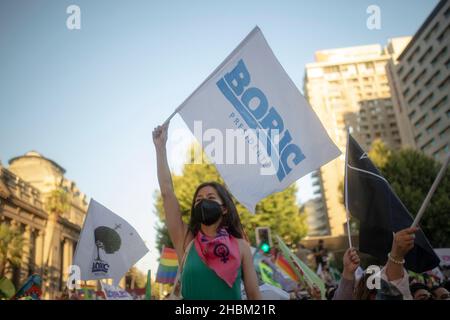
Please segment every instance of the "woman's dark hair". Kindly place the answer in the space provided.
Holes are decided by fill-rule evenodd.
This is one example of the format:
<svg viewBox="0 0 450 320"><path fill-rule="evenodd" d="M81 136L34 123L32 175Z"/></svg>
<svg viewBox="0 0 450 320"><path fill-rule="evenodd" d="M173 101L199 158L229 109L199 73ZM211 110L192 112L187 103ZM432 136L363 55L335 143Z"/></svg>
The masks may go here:
<svg viewBox="0 0 450 320"><path fill-rule="evenodd" d="M411 285L410 286L410 291L413 297L414 297L415 293L419 290L425 290L431 293L430 290L430 289L427 285L418 282Z"/></svg>
<svg viewBox="0 0 450 320"><path fill-rule="evenodd" d="M366 272L364 272L362 276L357 282L354 290L353 295L354 300L371 300L371 298L374 298L378 290L374 289L369 289L367 286L367 281L371 275L370 273Z"/></svg>
<svg viewBox="0 0 450 320"><path fill-rule="evenodd" d="M195 202L198 192L203 188L208 186L214 188L218 194L224 206L227 210L227 213L222 217L222 221L219 228L223 227L226 228L227 232L236 238L242 239L246 237L235 205L230 194L224 186L216 182L206 182L199 185L194 193L191 210L191 216L188 227L194 236L196 236L200 229L200 225L197 221L193 221L192 213L194 210Z"/></svg>

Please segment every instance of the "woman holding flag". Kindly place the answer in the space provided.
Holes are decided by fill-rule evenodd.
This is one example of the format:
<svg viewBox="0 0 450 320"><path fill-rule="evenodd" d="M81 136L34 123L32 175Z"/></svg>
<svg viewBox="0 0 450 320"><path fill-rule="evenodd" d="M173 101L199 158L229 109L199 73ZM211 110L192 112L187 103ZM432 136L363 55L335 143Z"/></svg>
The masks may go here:
<svg viewBox="0 0 450 320"><path fill-rule="evenodd" d="M200 184L194 194L189 225L183 222L179 203L175 195L170 171L167 159L166 147L168 127L168 122L153 130L153 140L156 148L158 177L165 214L165 221L173 244L177 253L179 264L181 290L177 291L179 285L175 284L175 296L190 300L241 300L241 280L244 283L247 299L261 299L257 276L253 264L253 260L249 244L244 239L244 233L236 207L225 187L215 182L209 182Z"/></svg>

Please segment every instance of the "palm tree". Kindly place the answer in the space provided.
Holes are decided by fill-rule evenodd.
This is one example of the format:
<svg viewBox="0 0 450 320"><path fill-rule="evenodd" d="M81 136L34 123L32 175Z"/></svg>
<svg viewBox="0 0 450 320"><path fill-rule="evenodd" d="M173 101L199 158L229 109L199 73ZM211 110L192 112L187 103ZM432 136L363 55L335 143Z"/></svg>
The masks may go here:
<svg viewBox="0 0 450 320"><path fill-rule="evenodd" d="M55 229L58 223L58 218L70 210L70 198L68 192L62 186L62 179L60 185L48 194L46 198L45 204L45 208L49 215L47 225L47 229L50 233L46 239L45 250L47 253L44 264L43 273L43 280L47 281L52 278L52 276L49 269L51 253L51 249L55 240Z"/></svg>
<svg viewBox="0 0 450 320"><path fill-rule="evenodd" d="M3 278L5 275L8 263L10 267L20 267L22 261L23 247L25 244L25 240L21 232L16 228L5 223L1 223L0 226L0 278Z"/></svg>
<svg viewBox="0 0 450 320"><path fill-rule="evenodd" d="M70 209L70 202L68 192L62 188L58 188L50 192L46 200L46 208L52 218L57 218Z"/></svg>

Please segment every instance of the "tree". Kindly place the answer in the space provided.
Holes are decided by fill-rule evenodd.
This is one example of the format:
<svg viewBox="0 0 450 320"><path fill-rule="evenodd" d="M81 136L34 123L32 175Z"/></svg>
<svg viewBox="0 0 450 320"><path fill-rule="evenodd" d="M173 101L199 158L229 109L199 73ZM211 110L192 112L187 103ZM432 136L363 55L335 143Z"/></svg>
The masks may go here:
<svg viewBox="0 0 450 320"><path fill-rule="evenodd" d="M100 260L99 249L102 248L107 254L111 254L119 250L121 246L121 240L120 236L115 229L110 228L105 226L99 226L94 231L94 235L95 243L97 247L97 260Z"/></svg>
<svg viewBox="0 0 450 320"><path fill-rule="evenodd" d="M391 156L392 152L384 143L381 139L377 139L372 142L372 144L369 153L368 152L369 157L376 167L381 168L385 166L389 160L390 155Z"/></svg>
<svg viewBox="0 0 450 320"><path fill-rule="evenodd" d="M295 183L283 191L270 195L257 204L255 215L252 215L248 210L235 199L233 199L237 207L245 233L253 245L255 242L255 228L259 226L266 226L271 228L272 234L279 234L287 244L295 246L307 233L307 228L304 215L299 215L299 208L297 204L296 195L297 189ZM190 161L184 165L181 175L172 175L175 191L183 216L183 220L187 223L189 219L193 196L197 186L204 182L211 181L216 181L223 184L223 181L213 164L205 161L200 164L193 164L193 146L189 151ZM172 245L167 229L164 224L157 227L157 246L160 251L164 245L172 247ZM164 213L160 194L156 193L155 209L162 222L164 221Z"/></svg>
<svg viewBox="0 0 450 320"><path fill-rule="evenodd" d="M389 182L395 192L412 215L415 216L418 211L441 167L440 163L420 152L412 149L390 150L380 142L374 143L369 154L370 158L375 162L382 174ZM421 227L434 247L450 247L450 169L447 169L446 175L442 180L431 200L420 223Z"/></svg>
<svg viewBox="0 0 450 320"><path fill-rule="evenodd" d="M9 225L3 222L0 226L0 279L4 277L6 272L7 266L8 265L11 267L20 267L22 259L23 249L24 244L25 246L25 240L22 234L18 228Z"/></svg>
<svg viewBox="0 0 450 320"><path fill-rule="evenodd" d="M68 193L65 189L61 188L57 188L52 191L49 194L46 199L46 201L45 205L48 212L55 215L59 216L66 212L70 210L70 201Z"/></svg>
<svg viewBox="0 0 450 320"><path fill-rule="evenodd" d="M145 288L147 281L147 275L140 271L136 266L132 266L128 271L125 276L126 282L126 288Z"/></svg>
<svg viewBox="0 0 450 320"><path fill-rule="evenodd" d="M61 217L64 213L69 211L71 207L71 203L69 195L67 189L62 187L62 179L60 185L55 188L55 189L48 193L45 199L45 208L49 215L47 225L47 230L50 230L49 234L46 235L45 243L45 247L47 251L47 255L44 259L43 274L43 281L48 281L54 279L58 276L55 272L52 272L50 267L51 263L50 262L52 250L49 249L56 244L54 243L58 241L56 233L58 222L59 217Z"/></svg>

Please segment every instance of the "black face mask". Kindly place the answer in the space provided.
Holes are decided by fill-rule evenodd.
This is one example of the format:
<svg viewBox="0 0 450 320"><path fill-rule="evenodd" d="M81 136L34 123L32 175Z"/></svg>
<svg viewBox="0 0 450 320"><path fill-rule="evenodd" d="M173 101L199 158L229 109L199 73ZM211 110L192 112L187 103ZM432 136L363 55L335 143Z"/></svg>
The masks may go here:
<svg viewBox="0 0 450 320"><path fill-rule="evenodd" d="M219 220L222 215L222 209L220 204L216 202L211 200L203 199L194 207L193 216L193 220L201 223L207 226L209 226L215 223Z"/></svg>

